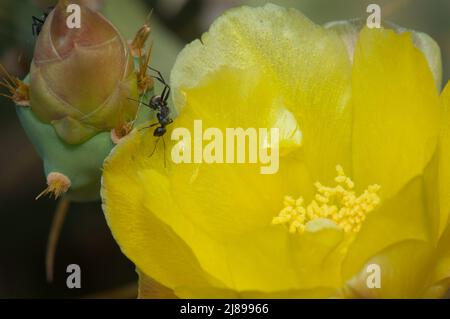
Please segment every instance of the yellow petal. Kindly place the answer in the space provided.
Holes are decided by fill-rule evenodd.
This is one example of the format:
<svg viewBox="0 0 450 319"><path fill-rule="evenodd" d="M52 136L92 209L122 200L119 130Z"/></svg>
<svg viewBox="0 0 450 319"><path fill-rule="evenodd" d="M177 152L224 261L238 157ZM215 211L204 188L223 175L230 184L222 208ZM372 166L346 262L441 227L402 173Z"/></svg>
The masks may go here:
<svg viewBox="0 0 450 319"><path fill-rule="evenodd" d="M436 267L432 277L432 283L437 283L446 280L448 281L450 278L450 226L447 227L442 236L437 247L437 258ZM450 280L448 283L450 284Z"/></svg>
<svg viewBox="0 0 450 319"><path fill-rule="evenodd" d="M441 51L439 46L434 39L425 33L414 31L410 31L413 32L413 40L416 47L422 51L428 62L428 64L433 75L437 89L440 90L442 89L442 68L443 70L442 62Z"/></svg>
<svg viewBox="0 0 450 319"><path fill-rule="evenodd" d="M290 175L301 175L302 170L287 161L288 167L295 168L273 176L259 174L257 169L235 165L201 165L189 164L175 165L168 161L168 167L164 169L163 148L159 148L153 157L149 156L155 141L149 130L133 134L119 145L105 166L103 193L105 211L114 234L126 254L146 274L175 291L177 296L201 296L202 291L210 291L215 297L222 288L212 280L189 279L189 285L177 278L170 282L166 278L177 266L182 267L185 276L203 276L199 272L209 273L235 293L246 291L271 292L315 288L317 284L325 287L328 281L336 285L339 280L338 267L325 267L325 261L340 241L342 231L329 229L322 232L317 229L311 228L312 234L301 239L288 233L283 227L273 227L271 221L284 194L295 190L298 186L297 182L292 181L291 185L283 185ZM193 270L172 262L166 250L171 250L178 255L181 248L182 255L195 260ZM177 248L160 249L171 244L167 237L176 238ZM170 225L170 237L160 233ZM315 252L310 251L312 244L317 244ZM184 114L177 121L183 122ZM164 272L154 268L164 268ZM273 187L270 193L267 187Z"/></svg>
<svg viewBox="0 0 450 319"><path fill-rule="evenodd" d="M398 33L409 32L412 34L413 43L424 55L432 72L437 89L440 90L442 86L442 61L440 48L436 41L427 34L413 30L403 28L388 22L383 26L393 30ZM353 62L354 52L359 36L360 31L366 26L366 21L363 19L354 19L350 20L335 21L327 23L324 27L336 31L346 46L350 60Z"/></svg>
<svg viewBox="0 0 450 319"><path fill-rule="evenodd" d="M206 285L217 283L204 272L190 249L170 227L145 207L146 197L137 168L140 163L132 155L140 145L133 144L132 140L126 139L131 143L122 143L120 148L113 153L114 160L106 160L103 178L103 188L102 193L103 207L108 223L116 239L120 244L123 251L136 265L140 270L166 287L171 288L186 285ZM152 191L157 193L160 189L156 188Z"/></svg>
<svg viewBox="0 0 450 319"><path fill-rule="evenodd" d="M321 287L337 287L340 283L340 262L333 263L337 259L331 258L333 252L341 241L343 237L341 230L336 227L322 226L315 230L308 229L303 236L291 234L283 227L272 227L252 233L247 234L228 243L226 247L227 253L227 260L235 285L239 291L249 291L253 290L270 293L286 290L306 290Z"/></svg>
<svg viewBox="0 0 450 319"><path fill-rule="evenodd" d="M328 220L318 219L307 224L305 232L301 236L295 235L290 237L290 248L292 256L293 266L297 273L300 289L312 289L320 287L335 288L342 286L341 267L342 260L345 256L346 247L348 244L348 237L344 237L344 232L332 222Z"/></svg>
<svg viewBox="0 0 450 319"><path fill-rule="evenodd" d="M353 298L418 298L423 297L426 292L429 270L433 261L432 256L433 250L431 246L424 242L411 240L398 243L387 248L370 258L363 266L358 274L347 283L347 289L344 289L344 297ZM380 278L379 283L372 276L377 276L379 271ZM377 268L371 268L374 264Z"/></svg>
<svg viewBox="0 0 450 319"><path fill-rule="evenodd" d="M284 195L304 196L307 201L312 197L314 181L326 183L333 179L336 163L351 168L352 115L350 62L344 45L336 34L316 26L296 11L269 5L262 8L232 10L219 19L202 39L191 44L181 53L173 72L176 108L181 114L169 129L168 136L177 128L185 127L193 134L193 121L201 118L205 127L279 127L284 129L282 143L286 151L280 159L280 172L275 175L261 175L256 164L173 164L169 153L175 143L166 141L166 149L161 144L150 157L155 141L151 129L133 134L120 144L105 166L103 199L105 211L112 230L124 252L146 275L172 290L180 297L284 296L286 292L307 293L324 296L343 284L341 264L352 237L344 237L341 230L320 221L310 224L304 236L291 235L281 226L271 226L271 220L279 211ZM361 36L360 51L370 55L357 57L358 69L353 75L353 87L357 96L355 106L354 143L355 178L362 189L374 183L381 185L387 199L383 208L372 213L352 246L342 273L349 279L356 274L370 257L405 239L429 240L431 232L424 204L425 197L421 175L432 156L437 137L434 126L437 94L430 90L429 79L434 89L433 78L421 53L412 46L406 35L392 36L388 32L386 37ZM380 76L373 59L389 60L393 54L398 70L389 74L391 65L385 65ZM393 77L394 91L380 82L386 77ZM380 47L381 40L398 47L392 52ZM413 95L417 87L423 88L413 99L401 100L405 92ZM412 78L411 88L396 72L404 72ZM401 119L407 122L408 135L403 133ZM375 79L362 72L368 69L376 73ZM426 81L418 84L417 73ZM397 50L404 50L407 54L401 57ZM374 156L368 162L365 152ZM163 167L165 156L169 165ZM377 93L369 92L373 86Z"/></svg>
<svg viewBox="0 0 450 319"><path fill-rule="evenodd" d="M202 297L225 298L233 297L248 298L284 298L307 297L310 292L309 298L315 296L330 297L341 283L339 271L342 254L335 252L342 240L342 232L335 227L320 227L316 230L307 230L303 237L291 234L281 227L269 227L265 229L244 235L228 243L222 247L216 246L226 253L225 259L222 260L227 266L232 278L232 286L228 289L217 289L213 287L183 287L176 290L177 295L198 298ZM215 259L217 254L208 256ZM197 244L196 249L201 249Z"/></svg>
<svg viewBox="0 0 450 319"><path fill-rule="evenodd" d="M353 140L353 162L355 183L361 187L374 183L381 185L383 197L392 197L409 181L414 177L421 174L433 155L437 141L439 104L438 95L431 71L423 54L413 45L410 33L395 34L393 31L369 29L365 28L361 33L355 52L353 74L354 119Z"/></svg>
<svg viewBox="0 0 450 319"><path fill-rule="evenodd" d="M192 250L204 270L212 274L228 287L239 291L247 289L283 290L298 287L295 274L289 261L291 252L288 242L288 233L283 229L276 229L271 224L273 212L279 210L279 201L283 196L282 179L276 175L260 175L258 169L247 165L207 165L185 164L175 165L169 162L167 170L163 168L163 155L160 150L149 161L148 154L151 150L153 138L144 133L141 141L135 143L135 151L140 162L139 167L146 165L145 169L139 169L140 186L145 194L145 209L153 212L174 230ZM302 171L297 169L292 171L283 170L282 177L291 174ZM183 123L184 114L176 122ZM274 187L273 192L267 192L268 187ZM124 170L123 174L134 174ZM242 274L252 273L249 277ZM173 143L168 143L170 149ZM126 152L122 156L129 156Z"/></svg>
<svg viewBox="0 0 450 319"><path fill-rule="evenodd" d="M439 157L440 161L439 170L439 185L440 205L441 215L440 226L441 224L440 230L443 231L448 224L450 209L450 83L448 83L441 96L442 105L440 146L439 150L440 152Z"/></svg>
<svg viewBox="0 0 450 319"><path fill-rule="evenodd" d="M398 242L406 240L416 240L431 241L431 233L428 222L427 208L425 206L425 198L424 181L422 177L417 177L408 184L393 198L387 200L377 209L371 213L363 224L353 243L349 248L343 266L343 277L347 279L353 276L371 256L374 256L384 249Z"/></svg>
<svg viewBox="0 0 450 319"><path fill-rule="evenodd" d="M331 181L334 175L334 168L337 163L350 168L351 116L350 98L351 92L351 67L345 47L338 35L312 23L298 11L269 4L263 7L255 8L245 7L231 10L218 19L201 39L189 44L180 54L172 72L175 105L178 111L187 106L195 108L201 118L213 118L215 123L241 125L262 123L254 119L266 118L266 123L275 125L267 121L267 106L277 105L292 113L297 121L302 137L302 148L301 157L311 173L313 180ZM225 67L229 75L224 75L217 85L204 86L205 78L221 72Z"/></svg>
<svg viewBox="0 0 450 319"><path fill-rule="evenodd" d="M320 287L312 289L298 290L291 290L270 292L252 291L244 291L240 292L224 289L217 289L209 287L183 287L176 292L188 299L195 298L202 298L198 296L216 299L235 299L239 298L246 299L301 299L324 298L328 298L335 295L335 290L331 288Z"/></svg>
<svg viewBox="0 0 450 319"><path fill-rule="evenodd" d="M173 291L147 276L143 273L141 271L137 271L139 276L138 299L175 299L176 297Z"/></svg>
<svg viewBox="0 0 450 319"><path fill-rule="evenodd" d="M180 54L172 75L177 110L182 112L175 125L188 128L192 132L193 119L201 119L205 127L279 127L283 130L281 146L295 151L289 157L281 159L280 172L275 176L264 176L248 165L184 165L174 168L169 179L171 192L175 194L177 205L183 209L177 214L160 213L166 217L174 216L169 225L180 225L180 213L196 227L188 232L183 224L176 230L195 252L205 269L215 270L221 280L239 289L287 289L299 286L289 265L285 265L289 252L286 248L286 235L274 238L265 253L280 257L263 271L254 273L251 277L227 272L223 265L225 245L233 245L236 250L225 254L229 259L231 254L247 254L247 260L252 261L252 244L262 248L261 234L278 211L281 200L285 194L300 194L312 196L314 181L332 179L336 162L349 166L351 133L349 100L350 92L350 64L346 56L345 48L337 35L313 24L298 12L271 5L260 8L243 8L230 11L217 21L202 39L191 44ZM280 275L277 281L266 279L270 269ZM246 237L249 245L237 245L238 239ZM149 191L155 187L154 179L147 181ZM208 244L199 239L205 232ZM214 249L214 240L219 246Z"/></svg>
<svg viewBox="0 0 450 319"><path fill-rule="evenodd" d="M299 287L296 275L296 271L291 263L291 259L289 245L290 241L289 234L283 229L277 229L268 225L267 229L249 233L229 242L225 244L220 248L225 252L226 256L223 261L227 264L232 280L234 290L238 292L248 290L265 291L270 292L280 290L294 289Z"/></svg>

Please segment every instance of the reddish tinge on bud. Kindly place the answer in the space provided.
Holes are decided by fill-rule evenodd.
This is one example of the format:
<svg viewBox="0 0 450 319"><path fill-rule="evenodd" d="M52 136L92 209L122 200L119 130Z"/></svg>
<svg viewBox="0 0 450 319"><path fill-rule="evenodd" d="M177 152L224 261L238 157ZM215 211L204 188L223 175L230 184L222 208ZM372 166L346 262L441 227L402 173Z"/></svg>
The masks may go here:
<svg viewBox="0 0 450 319"><path fill-rule="evenodd" d="M80 16L80 28L70 28L67 22L73 12L67 12L68 1L60 1L48 17L38 38L31 70L30 97L32 110L41 121L52 124L60 137L68 144L80 144L100 132L124 126L135 119L138 104L133 101L137 98L137 80L129 47L118 31L105 17L83 5L81 1L70 1L71 4L78 3L81 9Z"/></svg>

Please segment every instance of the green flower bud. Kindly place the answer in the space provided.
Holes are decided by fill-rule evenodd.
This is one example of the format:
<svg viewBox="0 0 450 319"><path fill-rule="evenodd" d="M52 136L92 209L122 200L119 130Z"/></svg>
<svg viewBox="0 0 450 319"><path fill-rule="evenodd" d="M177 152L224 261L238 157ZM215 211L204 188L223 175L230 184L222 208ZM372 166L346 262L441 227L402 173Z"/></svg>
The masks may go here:
<svg viewBox="0 0 450 319"><path fill-rule="evenodd" d="M47 19L38 38L30 75L30 97L32 111L40 121L53 125L59 137L69 144L79 144L88 140L100 132L122 127L135 119L138 105L129 98L137 99L137 79L133 64L133 59L126 41L122 38L117 29L99 13L95 12L80 4L81 12L81 29L67 27L67 15L65 1L60 1Z"/></svg>
<svg viewBox="0 0 450 319"><path fill-rule="evenodd" d="M43 161L48 188L37 197L48 194L56 197L63 196L68 200L81 202L99 200L102 169L104 158L110 153L114 146L136 126L148 121L156 115L147 107L139 107L137 100L147 103L153 94L153 82L147 71L151 49L145 54L144 46L150 32L149 25L144 25L134 38L132 49L139 53L136 57L132 56L128 43L122 38L116 28L100 14L83 5L84 1L69 1L79 4L81 9L81 29L71 29L66 25L68 1L61 0L46 20L38 39L30 74L22 81L8 74L5 69L0 68L0 85L7 89L7 93L3 95L15 102L17 114L24 129Z"/></svg>
<svg viewBox="0 0 450 319"><path fill-rule="evenodd" d="M94 201L100 199L100 192L101 178L103 162L115 145L111 137L111 132L102 132L85 142L77 145L71 145L66 143L55 133L55 129L50 125L42 122L38 119L29 107L24 107L17 105L16 110L19 118L27 134L43 161L48 187L41 195L47 194L52 195L56 198L63 195L71 201L82 202ZM139 125L147 121L151 115L147 108L140 108L135 124Z"/></svg>

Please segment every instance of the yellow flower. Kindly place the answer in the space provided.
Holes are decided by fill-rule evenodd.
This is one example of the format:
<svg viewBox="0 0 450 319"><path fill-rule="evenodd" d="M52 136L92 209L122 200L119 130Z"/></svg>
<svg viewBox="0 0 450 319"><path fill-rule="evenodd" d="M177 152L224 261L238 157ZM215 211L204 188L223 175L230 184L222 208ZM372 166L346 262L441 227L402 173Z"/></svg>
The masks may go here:
<svg viewBox="0 0 450 319"><path fill-rule="evenodd" d="M450 200L450 87L443 93L441 101L425 55L414 45L411 32L396 33L385 29L362 29L351 57L345 43L336 31L315 25L297 11L268 5L261 8L241 8L230 11L216 21L207 34L187 46L181 53L172 73L175 108L179 116L167 133L165 150L160 143L154 155L150 156L156 140L152 130L137 131L122 142L113 152L105 164L102 193L106 217L114 235L125 254L135 263L140 272L142 297L283 297L287 298L340 297L439 297L448 289L450 274L450 229L448 222ZM175 128L192 128L195 119L202 119L204 127L227 128L280 128L280 153L279 172L271 175L262 175L258 164L175 164L169 159L174 142L167 141ZM379 265L380 286L372 287L368 284L370 265Z"/></svg>

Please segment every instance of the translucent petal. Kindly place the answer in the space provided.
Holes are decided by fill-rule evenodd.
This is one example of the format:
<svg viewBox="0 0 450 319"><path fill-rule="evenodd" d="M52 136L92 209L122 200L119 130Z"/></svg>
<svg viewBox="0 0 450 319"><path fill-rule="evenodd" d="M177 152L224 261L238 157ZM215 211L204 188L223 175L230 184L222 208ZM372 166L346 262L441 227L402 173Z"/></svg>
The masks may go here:
<svg viewBox="0 0 450 319"><path fill-rule="evenodd" d="M221 123L219 118L225 116L234 120L227 123L244 125L251 122L252 118L264 116L266 110L263 106L272 104L283 105L296 119L302 135L302 159L307 166L314 180L328 181L333 179L335 165L340 164L346 168L350 167L351 117L350 97L351 93L351 66L347 56L346 49L338 35L315 25L297 11L269 4L263 7L257 8L245 7L229 11L216 21L202 39L189 44L180 54L172 72L175 104L178 112L184 107L191 106L203 117L217 116L215 123ZM230 72L234 72L235 77L221 76L222 80L215 85L204 85L205 79L221 72L224 67ZM245 102L256 96L269 101L255 105ZM235 88L235 80L240 86ZM247 76L249 71L254 76Z"/></svg>
<svg viewBox="0 0 450 319"><path fill-rule="evenodd" d="M385 201L378 209L370 213L364 223L360 231L356 236L352 244L348 249L348 252L343 265L343 278L347 279L353 276L371 256L378 254L384 249L398 242L406 240L416 240L431 241L431 233L428 222L427 208L425 205L425 192L424 181L422 177L417 177L409 183L394 197Z"/></svg>
<svg viewBox="0 0 450 319"><path fill-rule="evenodd" d="M143 273L141 271L137 271L139 276L139 280L138 297L140 299L175 299L176 297L173 291L147 276Z"/></svg>
<svg viewBox="0 0 450 319"><path fill-rule="evenodd" d="M437 141L439 120L439 104L438 95L428 63L421 52L413 44L410 33L396 34L392 31L371 29L364 29L361 33L355 53L353 73L354 118L353 141L353 162L355 183L361 187L376 183L382 186L382 193L385 198L392 197L407 183L414 177L421 174L433 155Z"/></svg>
<svg viewBox="0 0 450 319"><path fill-rule="evenodd" d="M441 219L440 223L441 227L441 232L448 224L450 209L450 83L448 83L441 96L442 105L441 126L440 147L439 182L439 188L441 215Z"/></svg>
<svg viewBox="0 0 450 319"><path fill-rule="evenodd" d="M382 251L368 259L358 274L347 283L347 289L344 289L344 297L351 298L416 298L425 297L426 289L428 282L429 270L432 265L432 258L433 250L432 246L424 242L411 240L400 242L386 248ZM379 275L379 280L375 279ZM372 268L375 264L376 268Z"/></svg>
<svg viewBox="0 0 450 319"><path fill-rule="evenodd" d="M205 274L191 250L179 237L170 226L165 223L145 207L146 197L142 187L143 184L138 174L132 174L129 170L124 175L125 169L132 170L139 164L133 156L128 156L128 152L133 145L123 143L121 150L126 156L120 156L116 161L107 161L103 178L103 188L102 192L103 206L109 226L112 230L116 240L120 243L123 251L136 265L140 270L150 277L155 279L163 285L170 288L186 285L210 285L210 278Z"/></svg>

